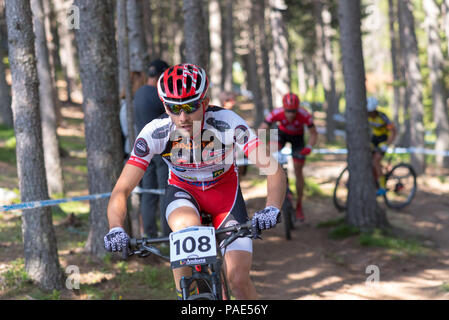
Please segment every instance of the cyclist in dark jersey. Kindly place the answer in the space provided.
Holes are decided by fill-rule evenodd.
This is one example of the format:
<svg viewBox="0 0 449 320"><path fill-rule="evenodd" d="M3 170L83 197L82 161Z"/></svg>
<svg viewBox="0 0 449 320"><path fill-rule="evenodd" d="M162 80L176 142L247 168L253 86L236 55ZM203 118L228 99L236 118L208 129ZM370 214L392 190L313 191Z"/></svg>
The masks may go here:
<svg viewBox="0 0 449 320"><path fill-rule="evenodd" d="M209 105L209 99L206 95L209 83L205 71L200 67L190 64L183 64L169 67L158 80L158 93L164 104L167 114L147 124L137 137L131 156L113 190L108 208L109 232L105 237L105 246L108 250L121 251L130 239L123 229L126 212L126 199L142 177L153 155L161 154L170 171L164 206L168 224L174 232L190 226L201 225L200 212L206 212L212 216L212 223L216 229L247 221L248 217L239 185L237 170L235 165L236 153L242 152L267 175L267 193L266 208L254 214L253 221L260 229L267 229L275 226L285 194L286 179L283 170L273 158L266 155L264 145L241 117L229 110ZM250 238L239 238L227 248L224 256L227 274L234 296L238 299L255 299L257 295L249 276L252 260L252 243ZM190 268L184 267L173 270L178 291L180 278L189 274Z"/></svg>
<svg viewBox="0 0 449 320"><path fill-rule="evenodd" d="M311 115L307 110L301 107L299 98L296 94L288 93L283 98L283 108L276 108L266 117L264 122L259 129L267 129L273 124L278 123L278 141L279 149L283 148L287 142L291 142L292 151L292 155L296 178L297 201L296 212L297 217L301 222L305 219L302 207L302 202L304 183L303 168L306 156L311 153L312 147L317 143L318 134ZM304 136L304 126L308 126L309 134L308 145L305 145Z"/></svg>

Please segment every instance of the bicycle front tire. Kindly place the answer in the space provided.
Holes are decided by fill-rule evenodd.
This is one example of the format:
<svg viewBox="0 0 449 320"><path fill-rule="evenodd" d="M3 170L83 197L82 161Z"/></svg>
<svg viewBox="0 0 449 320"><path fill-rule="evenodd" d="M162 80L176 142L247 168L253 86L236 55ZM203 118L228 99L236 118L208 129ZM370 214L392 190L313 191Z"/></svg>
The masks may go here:
<svg viewBox="0 0 449 320"><path fill-rule="evenodd" d="M215 296L211 293L198 293L200 294L195 294L188 297L187 300L216 300Z"/></svg>
<svg viewBox="0 0 449 320"><path fill-rule="evenodd" d="M348 185L349 181L349 172L348 167L345 167L338 177L335 184L333 195L333 202L338 211L342 212L346 210L347 208Z"/></svg>
<svg viewBox="0 0 449 320"><path fill-rule="evenodd" d="M282 208L282 213L283 221L285 236L287 240L291 240L291 231L293 228L292 219L292 215L295 215L294 210L290 199L289 198L289 192L291 195L291 192L288 188L286 194Z"/></svg>
<svg viewBox="0 0 449 320"><path fill-rule="evenodd" d="M384 199L387 206L393 209L399 210L405 207L410 204L414 197L416 193L417 189L417 184L416 175L415 171L411 165L406 163L399 163L392 168L386 175L386 194L384 195Z"/></svg>

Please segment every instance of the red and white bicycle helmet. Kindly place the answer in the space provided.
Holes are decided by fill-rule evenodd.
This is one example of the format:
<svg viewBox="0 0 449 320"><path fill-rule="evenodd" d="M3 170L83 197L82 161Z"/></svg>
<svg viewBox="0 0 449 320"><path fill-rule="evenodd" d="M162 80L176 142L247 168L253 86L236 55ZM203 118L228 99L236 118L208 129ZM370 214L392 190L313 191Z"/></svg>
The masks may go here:
<svg viewBox="0 0 449 320"><path fill-rule="evenodd" d="M289 94L284 95L283 100L283 107L288 110L295 110L299 107L300 103L300 99L299 98L296 94L291 93L287 93Z"/></svg>
<svg viewBox="0 0 449 320"><path fill-rule="evenodd" d="M200 67L193 64L184 63L172 66L166 70L160 77L158 81L158 93L161 100L166 103L189 103L204 98L207 92L209 86L209 82L205 70Z"/></svg>

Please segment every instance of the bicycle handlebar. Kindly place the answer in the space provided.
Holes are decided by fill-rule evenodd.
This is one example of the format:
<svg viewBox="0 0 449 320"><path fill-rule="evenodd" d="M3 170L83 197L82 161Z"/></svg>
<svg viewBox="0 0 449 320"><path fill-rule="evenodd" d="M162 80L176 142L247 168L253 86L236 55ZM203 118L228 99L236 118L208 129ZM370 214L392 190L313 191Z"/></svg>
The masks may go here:
<svg viewBox="0 0 449 320"><path fill-rule="evenodd" d="M145 257L152 253L164 259L169 260L170 258L162 254L159 249L150 244L165 243L169 242L169 237L162 237L153 239L141 238L140 239L134 238L130 238L129 243L129 247L122 251L122 258L125 259L132 255L138 255L142 257ZM231 234L227 237L225 239L220 247L223 248L227 246L235 240L240 237L260 238L260 230L255 226L253 226L252 219L242 224L238 224L228 227L217 230L215 232L216 235L231 232Z"/></svg>

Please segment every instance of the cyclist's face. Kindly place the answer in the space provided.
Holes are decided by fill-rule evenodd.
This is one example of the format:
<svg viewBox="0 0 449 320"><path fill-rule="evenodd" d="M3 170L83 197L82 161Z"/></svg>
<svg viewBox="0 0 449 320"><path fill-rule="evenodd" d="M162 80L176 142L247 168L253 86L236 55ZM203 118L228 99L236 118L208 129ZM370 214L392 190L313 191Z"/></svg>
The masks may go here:
<svg viewBox="0 0 449 320"><path fill-rule="evenodd" d="M291 122L292 121L295 119L297 112L297 110L292 110L284 109L284 113L287 120Z"/></svg>
<svg viewBox="0 0 449 320"><path fill-rule="evenodd" d="M175 124L178 129L184 130L188 132L191 137L193 136L193 126L194 122L198 122L200 126L203 119L203 105L206 110L209 104L209 98L205 98L202 102L202 106L192 113L187 113L183 111L178 115L175 114L169 111L165 105L166 112L170 117Z"/></svg>
<svg viewBox="0 0 449 320"><path fill-rule="evenodd" d="M375 111L370 111L372 112L368 112L368 117L373 118L375 117L377 112Z"/></svg>

